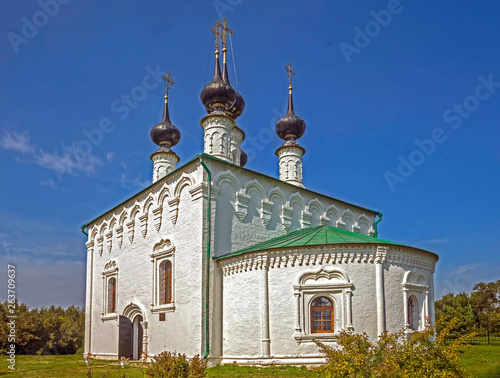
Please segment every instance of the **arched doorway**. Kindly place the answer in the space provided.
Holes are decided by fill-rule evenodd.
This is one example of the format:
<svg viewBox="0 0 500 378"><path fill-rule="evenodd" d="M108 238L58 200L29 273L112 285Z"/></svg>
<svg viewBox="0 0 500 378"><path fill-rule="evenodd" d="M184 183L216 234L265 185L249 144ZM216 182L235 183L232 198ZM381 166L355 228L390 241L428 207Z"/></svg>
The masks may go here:
<svg viewBox="0 0 500 378"><path fill-rule="evenodd" d="M132 359L136 360L140 358L143 350L142 346L143 338L143 317L140 315L136 315L133 321L132 334Z"/></svg>
<svg viewBox="0 0 500 378"><path fill-rule="evenodd" d="M143 345L144 326L148 323L144 322L143 313L138 305L131 303L124 310L123 315L119 316L119 347L118 356L119 358L123 357L135 360L140 359L143 351L147 350L147 345Z"/></svg>

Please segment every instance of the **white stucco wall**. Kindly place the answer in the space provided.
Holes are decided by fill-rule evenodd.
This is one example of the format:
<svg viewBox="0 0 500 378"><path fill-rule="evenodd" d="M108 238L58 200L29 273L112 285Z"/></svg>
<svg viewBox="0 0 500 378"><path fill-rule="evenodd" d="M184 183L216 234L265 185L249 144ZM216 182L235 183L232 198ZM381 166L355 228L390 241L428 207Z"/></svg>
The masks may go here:
<svg viewBox="0 0 500 378"><path fill-rule="evenodd" d="M304 286L300 282L304 275L310 273L331 275L318 278L320 285L333 285L334 289L326 292L335 303L336 330L349 328L376 338L382 324L391 331L402 329L405 320L403 288L410 295L415 294L421 304L426 298L433 304L433 273L436 255L405 247L384 247L380 258L377 246L363 245L325 249L284 250L277 259L276 251L256 253L210 261L210 289L209 308L210 355L213 362L268 363L319 363L321 358L308 330L308 304L319 291L309 291L312 280ZM166 350L182 352L190 356L205 353L205 304L207 229L207 175L197 159L88 224L87 288L85 350L103 358L116 358L118 354L118 315L142 314L145 325L145 340L150 356ZM364 209L207 157L204 161L212 172L211 227L211 256L220 256L297 229L322 224L328 224L372 236L375 214ZM155 302L152 254L163 253L158 245L167 241L173 268L173 292L174 306L161 310L151 304ZM103 272L117 275L117 317L101 315L104 307ZM377 290L377 264L382 267L383 280L380 287L384 295L382 305ZM421 314L433 316L434 310L432 305ZM327 334L325 341L333 344L334 337ZM159 312L165 312L165 321L159 321ZM381 309L384 320L380 321Z"/></svg>
<svg viewBox="0 0 500 378"><path fill-rule="evenodd" d="M216 260L223 273L224 320L223 335L224 340L222 362L252 363L257 360L261 363L305 363L319 357L318 349L311 339L315 338L334 346L334 334L311 334L309 315L311 300L317 296L327 296L334 302L335 322L335 333L343 329L349 329L352 320L352 331L365 332L374 340L379 333L378 323L382 318L388 331L398 331L405 327L403 289L408 286L404 277L420 277L421 288L432 286L432 276L437 258L434 254L408 247L383 246L383 254L378 258L380 252L376 245L340 245L335 247L314 247L254 252ZM267 284L269 294L269 318L270 352L268 356L263 348L264 310L262 296ZM378 263L382 264L384 301L381 314L377 308L376 267ZM420 306L419 311L425 312L424 302L433 308L433 302L425 300L425 295L422 291L419 295ZM267 268L267 283L262 279ZM352 290L350 309L348 299ZM301 314L297 323L297 310ZM298 323L301 332L296 331Z"/></svg>
<svg viewBox="0 0 500 378"><path fill-rule="evenodd" d="M207 161L212 172L214 197L217 202L217 206L215 218L215 246L214 255L219 256L284 234L299 229L323 224L346 229L351 231L374 236L375 213L357 206L334 199L285 182L219 161Z"/></svg>
<svg viewBox="0 0 500 378"><path fill-rule="evenodd" d="M123 315L127 306L133 304L139 307L145 323L149 355L168 350L180 350L189 355L202 353L202 272L204 268L203 225L203 195L202 188L203 172L200 165L191 164L181 172L172 174L89 225L87 284L87 298L85 350L104 358L116 358L118 354L118 315ZM165 312L165 321L159 322L159 312L151 312L153 301L153 264L151 256L156 245L168 239L175 250L173 254L173 296L175 311ZM106 264L117 266L117 306L116 317L104 315L103 273ZM135 219L132 235L130 222ZM123 227L120 238L119 226ZM158 211L161 204L163 209Z"/></svg>

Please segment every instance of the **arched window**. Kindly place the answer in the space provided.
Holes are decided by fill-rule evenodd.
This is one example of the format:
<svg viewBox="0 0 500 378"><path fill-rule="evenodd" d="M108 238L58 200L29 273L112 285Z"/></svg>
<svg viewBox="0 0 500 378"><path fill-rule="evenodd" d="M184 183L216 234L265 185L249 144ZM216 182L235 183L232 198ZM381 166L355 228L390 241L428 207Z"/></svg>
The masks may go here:
<svg viewBox="0 0 500 378"><path fill-rule="evenodd" d="M159 297L160 305L170 303L172 302L172 265L170 261L163 261L160 265L159 271L160 279L160 293Z"/></svg>
<svg viewBox="0 0 500 378"><path fill-rule="evenodd" d="M311 305L311 333L334 333L334 317L333 304L331 300L325 297L319 297L314 299Z"/></svg>
<svg viewBox="0 0 500 378"><path fill-rule="evenodd" d="M419 319L418 302L415 296L413 294L408 300L408 320L409 328L412 330L418 330L419 328Z"/></svg>
<svg viewBox="0 0 500 378"><path fill-rule="evenodd" d="M113 277L108 280L108 313L114 313L116 310L116 279L117 278Z"/></svg>

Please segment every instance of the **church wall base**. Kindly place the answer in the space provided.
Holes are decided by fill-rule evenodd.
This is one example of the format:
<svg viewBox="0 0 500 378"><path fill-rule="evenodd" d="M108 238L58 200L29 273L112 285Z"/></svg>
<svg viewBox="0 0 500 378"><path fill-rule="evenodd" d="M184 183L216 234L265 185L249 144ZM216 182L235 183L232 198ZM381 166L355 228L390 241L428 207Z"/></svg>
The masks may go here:
<svg viewBox="0 0 500 378"><path fill-rule="evenodd" d="M243 357L239 356L237 357L225 356L221 359L217 359L220 364L234 364L244 366L260 366L283 365L310 366L318 366L326 363L326 358L321 355L311 355L309 356L284 356L262 357Z"/></svg>
<svg viewBox="0 0 500 378"><path fill-rule="evenodd" d="M110 360L118 360L118 354L112 353L91 353L93 359Z"/></svg>

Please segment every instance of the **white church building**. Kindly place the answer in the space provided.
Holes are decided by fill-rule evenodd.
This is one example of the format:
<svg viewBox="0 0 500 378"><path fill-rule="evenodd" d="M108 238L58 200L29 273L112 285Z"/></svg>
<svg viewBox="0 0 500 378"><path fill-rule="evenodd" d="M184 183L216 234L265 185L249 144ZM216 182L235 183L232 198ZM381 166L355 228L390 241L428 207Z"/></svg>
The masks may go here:
<svg viewBox="0 0 500 378"><path fill-rule="evenodd" d="M88 235L87 248L85 350L98 358L115 359L122 357L140 359L166 351L205 356L213 363L264 364L316 364L325 362L313 340L318 340L334 346L340 330L367 333L373 340L385 330L396 331L406 327L408 333L434 323L434 299L433 276L438 256L431 252L380 239L376 232L381 213L308 190L302 180L302 158L305 150L298 142L306 127L304 120L294 114L291 65L287 67L290 81L288 111L277 123L276 132L285 142L275 150L279 179L244 168L247 158L241 147L245 134L236 121L244 108L244 98L230 85L226 62L226 43L230 30L225 22L214 27L216 42L214 77L201 91L201 101L208 114L200 120L204 135L203 152L178 167L179 158L172 149L180 140L180 130L170 122L167 100L172 81L170 74L165 76L166 90L163 118L151 131L151 138L160 148L150 156L153 163L153 184L83 226L82 230ZM219 63L219 45L222 45L223 63Z"/></svg>

